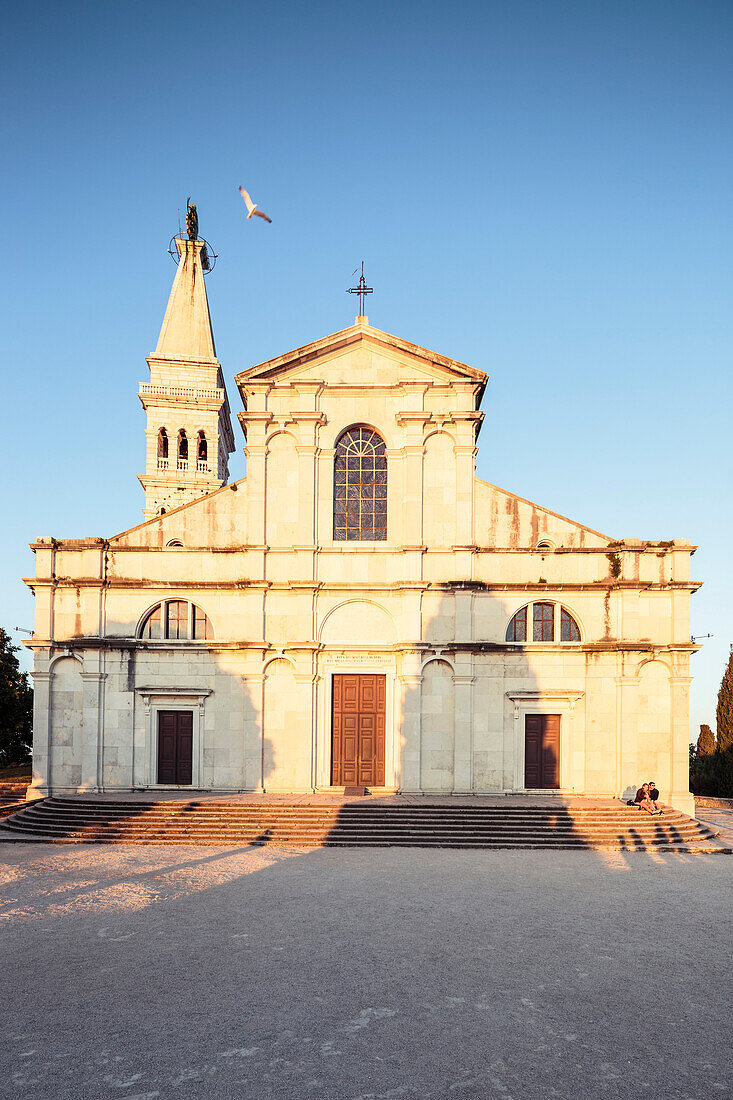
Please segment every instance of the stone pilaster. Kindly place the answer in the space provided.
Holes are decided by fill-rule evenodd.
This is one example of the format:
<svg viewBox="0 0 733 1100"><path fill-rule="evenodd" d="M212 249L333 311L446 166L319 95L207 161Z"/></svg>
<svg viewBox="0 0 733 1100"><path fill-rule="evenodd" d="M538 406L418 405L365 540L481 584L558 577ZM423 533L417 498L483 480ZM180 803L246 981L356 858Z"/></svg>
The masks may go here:
<svg viewBox="0 0 733 1100"><path fill-rule="evenodd" d="M455 662L454 687L454 792L459 793L470 793L473 788L473 693L474 677L472 673L472 654L456 654Z"/></svg>
<svg viewBox="0 0 733 1100"><path fill-rule="evenodd" d="M671 788L668 798L662 793L662 799L669 802L674 808L693 816L695 812L694 798L689 789L689 687L693 678L685 675L677 675L670 678L671 705L671 760L670 764Z"/></svg>
<svg viewBox="0 0 733 1100"><path fill-rule="evenodd" d="M402 672L397 679L400 686L400 704L398 711L401 716L401 727L395 732L402 742L400 775L396 777L399 788L404 793L419 792L420 786L421 690L422 686L422 677L420 673L420 653L404 654L402 664Z"/></svg>
<svg viewBox="0 0 733 1100"><path fill-rule="evenodd" d="M81 673L83 688L83 721L82 732L83 736L81 758L81 780L80 789L86 791L99 791L103 785L103 742L104 710L104 682L107 678L105 672L88 670ZM99 661L99 654L85 656L85 669L95 656Z"/></svg>
<svg viewBox="0 0 733 1100"><path fill-rule="evenodd" d="M49 793L50 746L49 741L50 706L50 671L35 671L31 673L34 684L33 711L33 752L32 781L27 791L26 798L30 800L46 797Z"/></svg>

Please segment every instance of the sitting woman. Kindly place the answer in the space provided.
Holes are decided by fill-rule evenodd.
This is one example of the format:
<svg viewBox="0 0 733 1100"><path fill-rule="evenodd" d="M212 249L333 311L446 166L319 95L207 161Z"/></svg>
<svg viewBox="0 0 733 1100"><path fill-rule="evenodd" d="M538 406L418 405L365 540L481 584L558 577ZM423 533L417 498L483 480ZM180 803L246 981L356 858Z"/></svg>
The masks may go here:
<svg viewBox="0 0 733 1100"><path fill-rule="evenodd" d="M645 783L636 791L635 802L639 808L645 810L651 815L655 815L657 811L655 802L651 799L649 791L649 784Z"/></svg>

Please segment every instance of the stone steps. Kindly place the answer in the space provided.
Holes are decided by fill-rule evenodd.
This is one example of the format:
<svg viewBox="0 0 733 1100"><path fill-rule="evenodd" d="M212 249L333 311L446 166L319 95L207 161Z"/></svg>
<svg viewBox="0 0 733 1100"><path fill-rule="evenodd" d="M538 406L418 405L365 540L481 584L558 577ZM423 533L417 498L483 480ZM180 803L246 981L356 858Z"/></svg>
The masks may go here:
<svg viewBox="0 0 733 1100"><path fill-rule="evenodd" d="M0 782L0 809L3 810L7 807L17 805L24 801L28 785L27 781L16 782L14 781L7 781L5 782Z"/></svg>
<svg viewBox="0 0 733 1100"><path fill-rule="evenodd" d="M32 802L5 821L4 833L13 837L62 843L82 843L270 845L305 848L341 846L410 847L649 850L662 851L725 851L723 847L710 844L715 834L704 825L672 809L655 819L630 808L582 807L411 805L348 803L329 805L201 801L123 802L83 798L59 797Z"/></svg>
<svg viewBox="0 0 733 1100"><path fill-rule="evenodd" d="M345 820L359 819L384 820L385 816L401 820L413 817L423 820L432 815L443 820L454 819L461 822L478 818L494 818L498 820L595 820L624 821L635 824L659 820L637 810L626 807L617 808L484 806L447 804L401 805L378 803L366 806L362 803L347 803L334 805L268 803L201 801L130 802L93 800L86 798L55 797L32 804L49 809L83 814L87 818L97 815L104 817L146 816L190 816L195 813L196 817L215 816L270 819L274 816L310 817L321 820L330 817ZM678 811L667 809L664 815L666 820L693 820Z"/></svg>

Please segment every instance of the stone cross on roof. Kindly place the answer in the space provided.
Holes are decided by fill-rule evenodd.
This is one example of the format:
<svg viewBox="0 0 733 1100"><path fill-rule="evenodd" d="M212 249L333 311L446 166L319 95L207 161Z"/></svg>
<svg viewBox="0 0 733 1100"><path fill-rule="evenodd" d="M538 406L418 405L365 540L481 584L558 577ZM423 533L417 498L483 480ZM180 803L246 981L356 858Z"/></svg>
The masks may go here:
<svg viewBox="0 0 733 1100"><path fill-rule="evenodd" d="M373 293L373 288L368 287L364 275L364 261L361 262L361 274L359 282L357 286L347 290L348 294L359 294L359 316L365 316L365 295ZM353 274L356 273L357 268Z"/></svg>

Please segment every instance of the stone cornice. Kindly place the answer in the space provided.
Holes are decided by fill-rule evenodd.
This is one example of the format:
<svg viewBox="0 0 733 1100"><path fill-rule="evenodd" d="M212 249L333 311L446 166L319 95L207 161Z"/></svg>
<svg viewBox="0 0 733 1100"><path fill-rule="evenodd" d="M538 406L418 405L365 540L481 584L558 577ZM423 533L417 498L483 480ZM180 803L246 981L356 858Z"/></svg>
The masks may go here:
<svg viewBox="0 0 733 1100"><path fill-rule="evenodd" d="M281 642L269 642L265 639L192 641L154 641L127 636L108 635L103 637L85 637L53 640L37 638L28 639L24 643L30 650L53 650L69 654L85 650L138 650L150 652L197 653L252 650L274 654L293 651L316 652L388 652L401 653L421 650L437 654L500 654L507 656L535 653L636 653L656 657L664 653L693 652L701 647L679 643L663 644L640 640L610 640L599 642L511 643L499 641L448 641L436 643L425 641L406 640L380 645L376 643L325 643L308 640L295 643ZM677 678L680 684L689 684L690 678ZM99 679L99 674L93 672L92 679ZM630 676L616 682L629 682Z"/></svg>
<svg viewBox="0 0 733 1100"><path fill-rule="evenodd" d="M534 546L484 546L474 543L458 547L434 548L430 549L425 546L382 544L374 547L357 543L341 544L322 544L308 547L318 552L330 552L337 548L340 552L361 552L368 550L392 551L396 554L408 549L421 549L429 553L443 554L454 549L469 550L478 555L512 555L523 554L550 558L554 555L608 555L607 546L559 547L552 549L540 549ZM61 550L82 550L106 545L107 540L99 536L75 539L43 538L28 544L33 551L54 549ZM642 553L646 551L661 550L668 552L679 551L693 553L698 547L691 545L648 544L644 547L632 546L618 549L620 553L627 552ZM233 547L197 547L201 552L217 553L266 548L260 545L241 544ZM143 550L147 551L159 548L143 545L114 545L109 548L115 552ZM649 583L642 580L618 580L611 582L613 587L632 586L644 588ZM670 582L675 583L690 583L700 587L703 582ZM230 488L240 482L234 482L224 488ZM265 447L260 447L257 451L264 453ZM145 522L138 527L146 527ZM238 479L243 482L247 479Z"/></svg>
<svg viewBox="0 0 733 1100"><path fill-rule="evenodd" d="M532 701L544 698L559 698L577 701L585 695L584 690L572 689L548 689L536 689L509 691L505 693L510 700L518 702L525 701Z"/></svg>
<svg viewBox="0 0 733 1100"><path fill-rule="evenodd" d="M418 580L372 581L343 581L306 578L299 580L274 582L267 580L241 578L193 581L188 579L151 579L108 577L104 580L99 577L82 577L65 576L53 578L22 578L29 588L104 588L108 589L215 590L219 591L253 589L312 587L342 591L369 589L387 592L415 588L437 592L469 591L488 594L509 593L533 593L548 599L560 592L602 592L640 588L657 593L675 591L695 592L703 582L665 582L642 585L609 586L607 582L559 582L551 584L524 582L491 583L467 580L432 582ZM180 554L182 548L144 548L158 549Z"/></svg>

